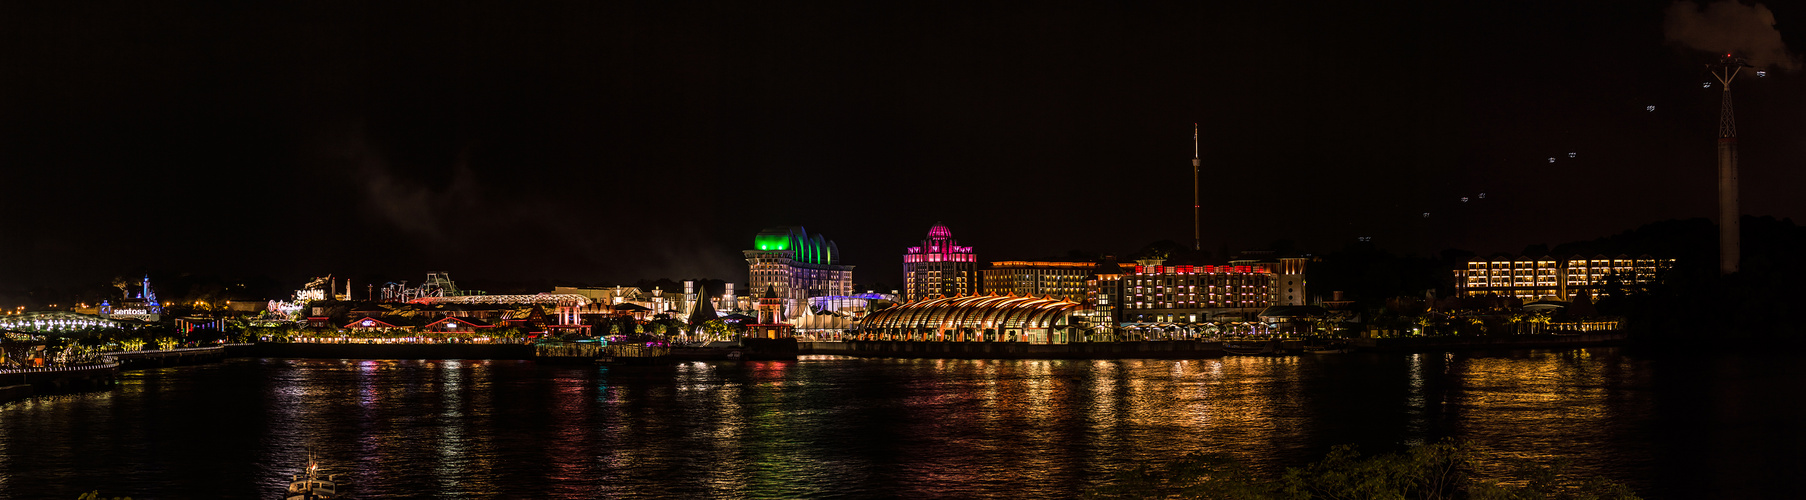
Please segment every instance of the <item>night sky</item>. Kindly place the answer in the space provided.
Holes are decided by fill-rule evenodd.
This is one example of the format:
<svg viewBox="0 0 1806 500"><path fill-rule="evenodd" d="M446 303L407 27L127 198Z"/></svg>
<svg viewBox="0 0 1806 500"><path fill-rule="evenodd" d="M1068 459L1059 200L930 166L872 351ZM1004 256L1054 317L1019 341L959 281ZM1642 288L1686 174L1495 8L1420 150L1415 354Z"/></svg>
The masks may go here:
<svg viewBox="0 0 1806 500"><path fill-rule="evenodd" d="M1718 88L1701 88L1719 39L1771 70L1737 84L1744 214L1806 216L1806 76L1790 48L1806 47L1806 10L1794 5L1703 7L1658 1L1520 2L1299 2L1043 3L1039 6L856 2L797 5L762 2L115 2L0 3L0 288L75 284L146 272L266 275L285 280L328 274L418 281L427 271L447 271L462 282L555 280L600 284L664 277L746 279L741 253L764 226L800 225L837 241L860 283L899 283L900 254L941 220L983 260L1043 258L1078 250L1124 254L1163 238L1189 243L1191 127L1202 127L1205 250L1260 248L1282 238L1323 254L1365 235L1394 252L1428 253L1452 247L1484 253L1605 236L1664 219L1713 217ZM1755 16L1772 8L1773 29Z"/></svg>

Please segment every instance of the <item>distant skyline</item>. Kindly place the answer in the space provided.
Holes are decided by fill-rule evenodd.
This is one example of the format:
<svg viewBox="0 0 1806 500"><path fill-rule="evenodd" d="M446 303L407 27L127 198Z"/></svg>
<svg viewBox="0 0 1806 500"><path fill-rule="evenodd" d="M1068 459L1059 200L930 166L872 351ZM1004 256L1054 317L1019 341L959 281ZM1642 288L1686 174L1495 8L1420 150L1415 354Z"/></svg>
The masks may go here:
<svg viewBox="0 0 1806 500"><path fill-rule="evenodd" d="M165 1L121 4L0 5L0 123L0 235L0 291L167 271L277 277L378 274L411 280L441 270L461 281L630 283L639 279L707 277L745 282L741 253L765 227L799 225L838 242L859 283L901 284L901 254L940 220L983 261L1057 256L1075 250L1123 254L1160 239L1191 242L1191 124L1202 129L1204 250L1259 248L1282 238L1325 254L1364 236L1392 251L1430 254L1448 247L1486 253L1603 237L1659 220L1713 217L1718 88L1703 88L1715 32L1750 56L1768 58L1768 75L1736 87L1745 215L1806 216L1806 142L1806 75L1797 70L1806 11L1791 4L1704 7L1661 1L1371 5L1340 3L1207 5L1194 2L1016 7L835 4L789 9L731 2L650 6L591 2L241 5Z"/></svg>

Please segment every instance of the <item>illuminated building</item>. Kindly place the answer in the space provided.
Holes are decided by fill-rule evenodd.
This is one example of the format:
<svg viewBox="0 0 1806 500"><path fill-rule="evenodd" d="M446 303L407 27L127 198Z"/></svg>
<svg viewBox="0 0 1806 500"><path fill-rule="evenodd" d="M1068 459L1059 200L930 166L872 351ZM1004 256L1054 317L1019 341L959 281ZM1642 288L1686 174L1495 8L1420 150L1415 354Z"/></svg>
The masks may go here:
<svg viewBox="0 0 1806 500"><path fill-rule="evenodd" d="M855 337L862 340L894 340L960 342L1023 342L1041 344L1062 344L1082 339L1084 334L1073 327L1072 315L1084 306L1080 302L1042 297L992 295L945 297L910 302L872 313L856 322Z"/></svg>
<svg viewBox="0 0 1806 500"><path fill-rule="evenodd" d="M776 290L774 286L768 285L757 306L757 323L747 326L747 336L757 338L766 338L771 339L792 337L793 325L785 323L785 300Z"/></svg>
<svg viewBox="0 0 1806 500"><path fill-rule="evenodd" d="M804 308L804 315L791 318L786 322L793 327L793 334L801 340L814 341L839 341L844 339L844 333L853 325L853 318L847 314L825 310L817 312L812 308Z"/></svg>
<svg viewBox="0 0 1806 500"><path fill-rule="evenodd" d="M1241 320L1275 303L1276 296L1273 290L1280 278L1263 265L1163 265L1160 259L1138 260L1132 272L1123 274L1119 281L1122 297L1117 319L1122 322L1143 323L1193 323L1214 321L1225 315Z"/></svg>
<svg viewBox="0 0 1806 500"><path fill-rule="evenodd" d="M1087 283L1098 264L1091 262L1035 261L998 261L981 271L983 293L1026 296L1049 296L1074 301L1087 300Z"/></svg>
<svg viewBox="0 0 1806 500"><path fill-rule="evenodd" d="M828 311L858 316L869 310L873 309L874 304L881 308L898 302L897 296L893 294L874 293L869 292L846 296L821 296L809 298L810 307L819 311Z"/></svg>
<svg viewBox="0 0 1806 500"><path fill-rule="evenodd" d="M852 295L853 266L840 264L839 250L833 241L824 239L820 234L810 235L800 226L768 228L755 236L753 249L742 251L749 266L749 286L754 290L770 288L782 302L784 313L789 316L799 315L801 307L807 307L810 297Z"/></svg>
<svg viewBox="0 0 1806 500"><path fill-rule="evenodd" d="M1230 266L1245 266L1262 267L1275 273L1277 278L1275 285L1269 289L1270 294L1269 301L1274 306L1302 306L1307 304L1305 271L1308 263L1312 258L1307 256L1275 257L1275 252L1270 250L1243 251L1238 257L1229 261Z"/></svg>
<svg viewBox="0 0 1806 500"><path fill-rule="evenodd" d="M905 277L904 294L907 301L943 296L973 295L977 284L976 260L972 247L959 245L952 237L949 228L938 222L930 228L925 240L918 246L908 247L904 256L903 267Z"/></svg>
<svg viewBox="0 0 1806 500"><path fill-rule="evenodd" d="M426 332L440 335L470 332L481 332L494 326L483 321L470 318L448 316L424 325L421 329Z"/></svg>
<svg viewBox="0 0 1806 500"><path fill-rule="evenodd" d="M548 323L555 325L579 325L580 317L591 303L588 296L576 294L541 293L532 295L484 295L438 296L421 297L410 300L408 304L424 306L454 307L455 311L448 311L447 314L464 317L485 317L481 315L458 314L461 311L492 311L504 314L508 311L525 306L544 307L552 307L554 320Z"/></svg>
<svg viewBox="0 0 1806 500"><path fill-rule="evenodd" d="M1590 258L1577 255L1566 258L1550 257L1503 257L1471 259L1464 269L1455 270L1457 296L1497 296L1533 300L1548 298L1565 301L1581 291L1587 291L1593 295L1613 282L1627 286L1640 286L1656 283L1674 263L1675 259L1661 259L1646 255L1633 258L1622 254L1616 257L1597 255Z"/></svg>
<svg viewBox="0 0 1806 500"><path fill-rule="evenodd" d="M371 316L364 316L359 319L352 321L340 328L349 330L378 331L386 331L406 329L406 327L396 325L399 320L392 318L385 318L381 319Z"/></svg>
<svg viewBox="0 0 1806 500"><path fill-rule="evenodd" d="M686 318L687 324L696 325L721 318L721 314L717 313L712 301L706 297L706 286L698 286L695 293L686 293L686 296L700 297L689 308ZM686 290L690 289L692 282L685 281Z"/></svg>
<svg viewBox="0 0 1806 500"><path fill-rule="evenodd" d="M1088 310L1093 327L1099 333L1107 335L1113 333L1120 318L1118 314L1123 297L1122 279L1125 272L1112 256L1106 256L1105 261L1095 268L1093 276L1086 283L1085 309Z"/></svg>
<svg viewBox="0 0 1806 500"><path fill-rule="evenodd" d="M162 309L161 305L146 275L143 279L139 293L135 296L128 296L115 305L104 300L98 309L101 316L113 319L135 319L144 321L155 322L160 320Z"/></svg>
<svg viewBox="0 0 1806 500"><path fill-rule="evenodd" d="M188 334L200 329L222 330L222 322L220 318L202 315L200 316L191 316L179 317L174 320L175 330L183 334Z"/></svg>

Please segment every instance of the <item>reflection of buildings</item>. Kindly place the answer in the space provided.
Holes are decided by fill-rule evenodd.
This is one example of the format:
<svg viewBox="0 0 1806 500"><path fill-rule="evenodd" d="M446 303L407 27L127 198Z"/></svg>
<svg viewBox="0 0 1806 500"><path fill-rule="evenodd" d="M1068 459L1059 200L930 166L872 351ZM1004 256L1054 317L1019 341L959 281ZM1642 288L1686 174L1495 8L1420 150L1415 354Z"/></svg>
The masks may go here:
<svg viewBox="0 0 1806 500"><path fill-rule="evenodd" d="M1656 283L1664 272L1674 264L1675 259L1660 259L1645 255L1634 258L1624 255L1613 257L1598 255L1590 258L1577 255L1566 258L1548 257L1503 257L1470 259L1465 269L1455 270L1457 296L1499 296L1533 300L1548 297L1567 301L1575 294L1585 290L1594 295L1614 282L1626 286L1638 286Z"/></svg>
<svg viewBox="0 0 1806 500"><path fill-rule="evenodd" d="M755 235L754 248L743 252L749 267L749 287L753 290L768 288L780 299L785 316L794 316L801 313L801 308L807 306L810 297L851 295L853 266L840 264L839 250L833 241L824 239L820 234L809 236L801 226L769 228Z"/></svg>
<svg viewBox="0 0 1806 500"><path fill-rule="evenodd" d="M1085 300L1087 292L1087 282L1098 264L1092 262L1038 261L1000 261L991 263L989 267L982 271L984 293L990 294L1047 296L1076 301Z"/></svg>
<svg viewBox="0 0 1806 500"><path fill-rule="evenodd" d="M905 276L904 297L907 301L942 296L973 295L977 283L976 260L972 247L959 245L952 237L949 228L938 222L931 227L925 240L918 246L908 247L904 256L903 267Z"/></svg>

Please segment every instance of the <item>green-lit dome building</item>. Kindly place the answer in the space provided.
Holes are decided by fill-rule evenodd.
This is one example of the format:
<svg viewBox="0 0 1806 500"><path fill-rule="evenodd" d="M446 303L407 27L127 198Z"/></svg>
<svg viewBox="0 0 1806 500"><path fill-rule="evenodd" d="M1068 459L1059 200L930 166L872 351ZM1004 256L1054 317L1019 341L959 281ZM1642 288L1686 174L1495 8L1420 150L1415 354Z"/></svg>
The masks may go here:
<svg viewBox="0 0 1806 500"><path fill-rule="evenodd" d="M840 253L836 244L819 234L810 235L800 226L769 227L755 235L752 249L743 252L749 267L749 290L759 290L770 286L784 301L783 313L786 318L802 313L800 307L808 307L808 297L850 295L852 291L852 275L854 266L840 264Z"/></svg>

